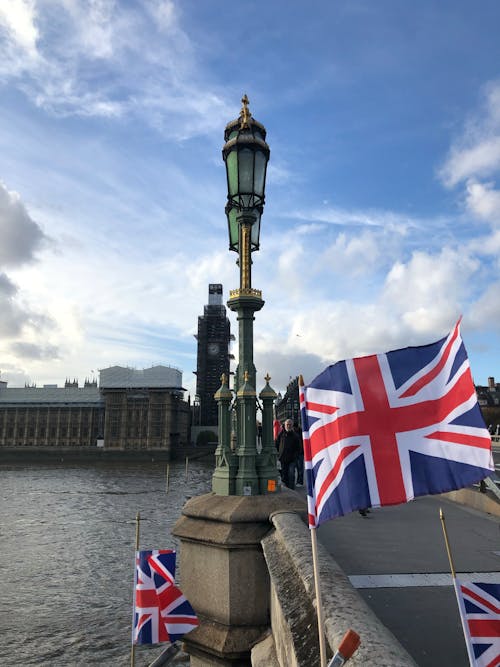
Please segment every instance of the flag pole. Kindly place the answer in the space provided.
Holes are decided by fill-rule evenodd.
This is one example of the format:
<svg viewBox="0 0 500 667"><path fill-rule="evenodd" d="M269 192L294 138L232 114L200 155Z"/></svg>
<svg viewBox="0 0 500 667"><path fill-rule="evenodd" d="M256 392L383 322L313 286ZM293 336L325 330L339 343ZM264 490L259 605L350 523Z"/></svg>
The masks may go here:
<svg viewBox="0 0 500 667"><path fill-rule="evenodd" d="M323 612L321 596L319 571L317 549L316 527L310 527L313 560L313 565L315 588L317 615L318 631L320 654L320 663L321 667L326 667L326 650L324 628Z"/></svg>
<svg viewBox="0 0 500 667"><path fill-rule="evenodd" d="M326 656L326 647L324 629L323 610L321 597L320 580L317 547L317 542L316 527L310 526L313 565L314 581L315 586L316 606L320 655L320 663L321 667L327 667ZM299 375L299 387L304 387L303 375Z"/></svg>
<svg viewBox="0 0 500 667"><path fill-rule="evenodd" d="M136 584L136 574L137 570L136 563L136 554L139 549L140 531L140 513L137 511L135 523L136 522L135 546L134 557L134 577L133 600L133 607L132 630L131 659L131 667L135 667L135 646L133 634L134 632L134 619L135 606Z"/></svg>
<svg viewBox="0 0 500 667"><path fill-rule="evenodd" d="M450 568L453 580L455 580L456 576L455 570L452 557L447 531L446 527L444 514L441 507L439 511L440 515L440 520L441 520L444 537L446 548L450 566Z"/></svg>
<svg viewBox="0 0 500 667"><path fill-rule="evenodd" d="M462 608L461 599L458 587L458 583L456 577L456 573L453 561L446 527L444 514L441 508L439 509L446 548L450 566L456 598L459 609L459 614L461 622L468 656L471 667L473 667L476 663L470 643L466 624L466 620Z"/></svg>

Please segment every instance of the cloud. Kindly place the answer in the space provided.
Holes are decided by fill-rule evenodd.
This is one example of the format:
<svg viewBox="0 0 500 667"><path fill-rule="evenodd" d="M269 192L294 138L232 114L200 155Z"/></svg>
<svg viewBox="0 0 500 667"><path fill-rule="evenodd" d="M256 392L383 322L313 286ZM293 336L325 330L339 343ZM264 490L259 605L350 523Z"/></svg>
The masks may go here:
<svg viewBox="0 0 500 667"><path fill-rule="evenodd" d="M18 289L4 273L0 273L0 335L4 337L12 337L20 334L23 326L30 321L30 312L22 309L15 301L18 293Z"/></svg>
<svg viewBox="0 0 500 667"><path fill-rule="evenodd" d="M387 276L382 297L387 307L393 310L409 330L424 334L443 329L457 318L465 304L469 295L469 289L475 273L479 267L479 261L462 251L445 248L439 254L433 255L423 252L415 252L408 263L397 262Z"/></svg>
<svg viewBox="0 0 500 667"><path fill-rule="evenodd" d="M482 262L465 248L444 248L437 252L414 251L406 261L400 257L387 265L387 258L368 267L360 283L365 286L354 299L355 287L342 291L336 279L327 278L327 262L317 263L313 246L301 248L301 265L307 267L299 284L302 292L290 300L290 289L272 294L267 300L272 310L264 310L257 315L255 353L257 368L264 373L268 370L273 378L272 387L283 390L290 377L302 373L307 382L327 365L346 358L378 353L411 345L427 344L445 335L461 314L469 313L476 291L483 289L478 280ZM368 239L340 235L326 253L338 265L330 270L346 271L352 276L351 262L355 262L359 252L362 261L367 248L372 247L372 253L382 252L381 239L373 239L367 231ZM293 276L296 263L286 247L275 260L278 266L287 267L294 287ZM285 271L278 284L287 285ZM319 290L319 284L329 285L330 289ZM484 312L473 315L476 319Z"/></svg>
<svg viewBox="0 0 500 667"><path fill-rule="evenodd" d="M468 180L466 190L466 203L468 210L478 217L496 226L500 226L500 191L496 189L493 182L480 183L474 180Z"/></svg>
<svg viewBox="0 0 500 667"><path fill-rule="evenodd" d="M7 10L0 13L0 31L3 25L3 40L0 32L0 79L13 83L38 107L60 117L74 116L111 118L138 117L168 137L180 140L220 129L220 118L230 117L232 113L224 98L225 89L210 85L203 61L198 55L196 46L181 24L181 13L173 2L164 0L135 5L108 0L53 0L50 4L18 1L13 17Z"/></svg>
<svg viewBox="0 0 500 667"><path fill-rule="evenodd" d="M16 266L34 260L36 251L48 240L38 224L32 220L18 194L10 191L0 181L0 266Z"/></svg>
<svg viewBox="0 0 500 667"><path fill-rule="evenodd" d="M18 357L28 360L51 360L59 358L59 351L56 345L40 345L35 343L23 342L12 343L10 347L13 354Z"/></svg>
<svg viewBox="0 0 500 667"><path fill-rule="evenodd" d="M320 257L321 262L331 267L335 272L355 277L371 272L380 260L380 254L378 242L373 234L368 232L364 232L357 236L350 237L345 233L340 233L332 244L326 248Z"/></svg>
<svg viewBox="0 0 500 667"><path fill-rule="evenodd" d="M8 61L12 64L17 64L16 70L22 63L23 57L32 62L38 58L37 43L39 36L39 32L35 22L35 4L34 0L10 0L10 2L0 4L0 39L3 33L4 41L6 45L3 54L4 59Z"/></svg>
<svg viewBox="0 0 500 667"><path fill-rule="evenodd" d="M477 329L481 330L495 322L500 322L500 301L498 298L500 287L500 281L495 281L489 285L480 298L471 306L470 317L471 325Z"/></svg>
<svg viewBox="0 0 500 667"><path fill-rule="evenodd" d="M37 223L33 221L17 193L9 191L0 181L0 269L7 267L14 269L33 263L37 251L42 248L48 239ZM52 319L40 312L38 308L32 307L23 300L23 295L18 287L5 272L0 272L0 334L3 338L3 343L8 345L8 339L16 337L21 338L26 334L34 336L41 335L44 330L53 327ZM16 353L22 356L29 348L23 348L24 343L19 341Z"/></svg>
<svg viewBox="0 0 500 667"><path fill-rule="evenodd" d="M349 226L383 227L404 233L407 228L412 227L418 227L422 225L422 221L403 214L387 210L369 209L365 210L361 209L345 209L326 205L322 208L317 208L297 210L289 213L288 217L301 220L307 220L326 223L334 225Z"/></svg>
<svg viewBox="0 0 500 667"><path fill-rule="evenodd" d="M258 379L258 385L264 387L264 382L263 378L269 370L271 376L270 385L278 392L284 390L292 377L294 378L298 374L302 374L305 382L307 382L311 380L324 369L324 363L320 356L311 353L303 352L297 352L294 356L276 351L271 351L257 348L256 353L256 360L259 374ZM260 389L256 392L259 393Z"/></svg>
<svg viewBox="0 0 500 667"><path fill-rule="evenodd" d="M487 177L500 168L500 82L494 81L484 87L481 107L466 123L461 134L451 147L447 158L437 173L445 186L451 188L462 182L474 177Z"/></svg>

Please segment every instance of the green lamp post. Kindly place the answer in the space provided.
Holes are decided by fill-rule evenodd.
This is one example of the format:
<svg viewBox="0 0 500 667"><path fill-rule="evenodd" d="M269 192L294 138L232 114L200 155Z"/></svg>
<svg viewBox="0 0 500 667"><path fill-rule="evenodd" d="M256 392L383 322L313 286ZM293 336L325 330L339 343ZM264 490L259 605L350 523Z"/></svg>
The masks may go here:
<svg viewBox="0 0 500 667"><path fill-rule="evenodd" d="M212 490L219 495L255 495L277 491L276 457L273 443L263 435L261 452L257 452L256 418L257 414L256 371L253 360L253 329L254 313L262 308L264 304L261 291L253 288L251 282L252 252L259 249L261 217L264 209L266 172L270 151L266 141L266 131L263 125L253 119L248 107L249 100L245 94L242 99L242 107L239 117L226 125L222 154L226 166L228 195L225 212L228 220L229 250L237 252L240 277L240 287L231 291L227 306L237 314L239 330L239 361L234 380L234 399L228 407L228 388L225 377L222 386L215 396L219 404L219 443L216 453L216 467L212 482ZM268 377L263 405L263 420L267 423L272 413L272 401L268 398L274 393L268 383ZM231 410L231 418L227 419L227 410Z"/></svg>

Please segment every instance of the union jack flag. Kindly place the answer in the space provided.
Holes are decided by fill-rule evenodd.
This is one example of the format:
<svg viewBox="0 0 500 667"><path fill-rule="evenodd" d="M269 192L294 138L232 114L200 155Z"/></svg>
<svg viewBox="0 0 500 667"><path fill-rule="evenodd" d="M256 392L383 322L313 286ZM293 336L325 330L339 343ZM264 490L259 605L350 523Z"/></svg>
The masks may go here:
<svg viewBox="0 0 500 667"><path fill-rule="evenodd" d="M344 515L354 510L408 502L416 496L441 493L471 485L489 475L493 468L491 438L481 415L458 323L447 337L428 345L401 349L382 354L344 360L330 366L300 391L304 454L308 493L309 525L314 527L329 519Z"/></svg>
<svg viewBox="0 0 500 667"><path fill-rule="evenodd" d="M455 578L454 583L471 667L498 667L500 663L500 583L464 583Z"/></svg>
<svg viewBox="0 0 500 667"><path fill-rule="evenodd" d="M199 624L195 612L180 590L175 584L175 567L176 553L172 550L136 551L136 564L134 588L134 601L132 643L137 644L154 644L167 641L174 642Z"/></svg>

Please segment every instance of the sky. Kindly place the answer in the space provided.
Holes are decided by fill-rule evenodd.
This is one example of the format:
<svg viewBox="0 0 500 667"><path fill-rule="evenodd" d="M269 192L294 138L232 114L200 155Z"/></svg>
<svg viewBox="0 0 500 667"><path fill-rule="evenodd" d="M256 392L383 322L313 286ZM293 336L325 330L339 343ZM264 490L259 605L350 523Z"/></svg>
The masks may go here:
<svg viewBox="0 0 500 667"><path fill-rule="evenodd" d="M228 251L225 170L221 155L225 125L239 115L242 94L247 93L254 118L265 125L270 150L260 251L253 253L252 284L263 292L265 307L255 315L254 339L258 392L269 372L274 390L283 391L290 378L302 373L307 383L327 365L346 358L432 342L445 336L460 316L475 383L486 384L488 376L499 376L500 288L500 4L495 0L311 0L249 0L237 4L221 0L5 0L0 6L0 377L12 387L95 377L100 369L117 364L141 368L163 363L183 370L183 386L195 394L197 320L208 300L208 283L223 283L225 300L240 283L235 254ZM237 335L237 322L230 312L232 332Z"/></svg>

